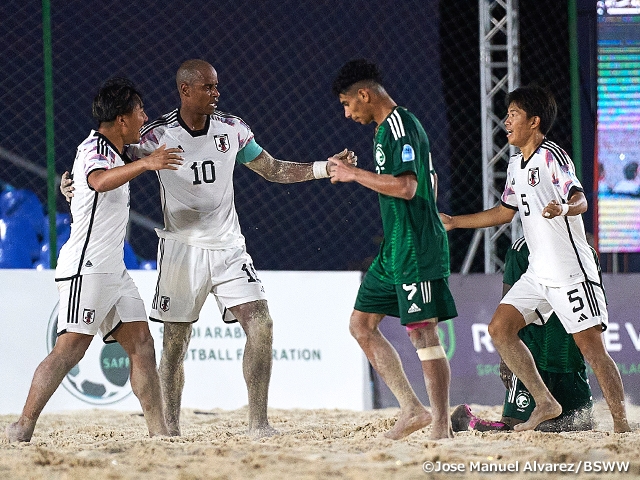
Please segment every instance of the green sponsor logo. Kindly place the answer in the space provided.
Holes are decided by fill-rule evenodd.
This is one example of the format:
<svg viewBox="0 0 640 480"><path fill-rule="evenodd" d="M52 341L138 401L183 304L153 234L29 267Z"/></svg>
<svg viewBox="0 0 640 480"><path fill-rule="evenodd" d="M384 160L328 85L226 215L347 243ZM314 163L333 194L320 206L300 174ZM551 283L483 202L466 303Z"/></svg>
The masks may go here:
<svg viewBox="0 0 640 480"><path fill-rule="evenodd" d="M452 321L447 321L438 323L438 334L441 344L446 352L446 356L447 360L451 360L455 352L456 346L456 340L454 326Z"/></svg>

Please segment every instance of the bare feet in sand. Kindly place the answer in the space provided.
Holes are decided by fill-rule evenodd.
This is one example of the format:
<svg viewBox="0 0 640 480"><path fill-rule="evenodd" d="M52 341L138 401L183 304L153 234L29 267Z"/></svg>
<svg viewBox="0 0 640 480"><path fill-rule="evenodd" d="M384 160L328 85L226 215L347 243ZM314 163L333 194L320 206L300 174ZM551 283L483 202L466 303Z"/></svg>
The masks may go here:
<svg viewBox="0 0 640 480"><path fill-rule="evenodd" d="M393 428L384 434L385 437L393 440L397 440L405 437L412 433L429 425L432 421L432 416L425 408L414 410L404 413L401 410L400 415Z"/></svg>
<svg viewBox="0 0 640 480"><path fill-rule="evenodd" d="M432 440L438 440L450 438L454 438L454 432L448 420L445 425L444 423L441 428L437 428L435 421L432 425L431 433L429 437Z"/></svg>
<svg viewBox="0 0 640 480"><path fill-rule="evenodd" d="M7 438L9 442L30 442L33 432L34 428L26 428L21 426L18 421L11 424L6 427L5 432Z"/></svg>
<svg viewBox="0 0 640 480"><path fill-rule="evenodd" d="M514 431L522 431L533 430L542 422L559 416L562 412L562 407L552 396L543 403L537 403L529 418L526 422L518 424L514 426Z"/></svg>
<svg viewBox="0 0 640 480"><path fill-rule="evenodd" d="M247 431L247 435L251 437L251 438L255 440L268 437L274 436L280 434L280 432L267 424L267 425L262 427L256 428L252 428Z"/></svg>
<svg viewBox="0 0 640 480"><path fill-rule="evenodd" d="M620 433L631 432L631 429L625 417L624 419L620 420L618 420L614 419L614 432L616 433Z"/></svg>

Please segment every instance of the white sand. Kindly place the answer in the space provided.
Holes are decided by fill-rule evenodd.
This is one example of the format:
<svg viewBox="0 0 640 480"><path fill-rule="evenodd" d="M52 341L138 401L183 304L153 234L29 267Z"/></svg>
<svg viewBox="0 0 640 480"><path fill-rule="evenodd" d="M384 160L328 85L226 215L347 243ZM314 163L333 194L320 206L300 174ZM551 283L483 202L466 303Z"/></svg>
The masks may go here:
<svg viewBox="0 0 640 480"><path fill-rule="evenodd" d="M270 423L282 433L278 436L255 441L246 436L246 410L197 412L187 409L183 414L183 436L179 438L148 438L142 415L101 410L42 415L30 444L7 444L3 428L17 416L0 416L1 437L0 450L0 480L29 479L111 479L153 480L240 479L286 480L291 479L343 479L364 480L453 478L513 478L534 479L569 478L566 474L524 471L527 462L538 461L538 468L581 463L581 473L573 478L640 478L640 407L630 406L628 411L633 433L614 435L608 410L601 403L596 406L597 430L590 432L554 434L535 432L513 433L490 433L468 432L456 434L455 439L435 442L428 439L429 427L399 441L387 440L381 435L394 424L397 409L356 412L341 410L270 410ZM584 472L585 462L598 461L631 462L626 473ZM422 470L425 461L462 464L466 469L464 473L428 474ZM471 462L489 469L507 465L519 461L518 473L492 473L470 472ZM500 407L472 406L474 413L496 420L500 417Z"/></svg>

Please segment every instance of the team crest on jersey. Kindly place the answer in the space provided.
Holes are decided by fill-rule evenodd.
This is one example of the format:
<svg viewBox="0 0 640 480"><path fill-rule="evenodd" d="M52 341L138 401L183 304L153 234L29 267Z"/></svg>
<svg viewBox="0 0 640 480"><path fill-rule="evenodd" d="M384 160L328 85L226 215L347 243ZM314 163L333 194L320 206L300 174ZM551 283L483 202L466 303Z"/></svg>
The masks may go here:
<svg viewBox="0 0 640 480"><path fill-rule="evenodd" d="M216 135L214 136L214 140L217 150L223 153L226 153L230 148L229 138L227 134L224 134L220 135Z"/></svg>
<svg viewBox="0 0 640 480"><path fill-rule="evenodd" d="M84 309L83 314L83 322L88 325L92 324L94 322L95 318L95 310L91 309Z"/></svg>
<svg viewBox="0 0 640 480"><path fill-rule="evenodd" d="M526 392L523 392L519 393L515 400L516 406L520 409L525 409L531 404L531 400L529 394Z"/></svg>
<svg viewBox="0 0 640 480"><path fill-rule="evenodd" d="M383 166L385 162L386 158L381 144L376 144L375 160L378 166Z"/></svg>
<svg viewBox="0 0 640 480"><path fill-rule="evenodd" d="M540 178L539 167L534 167L536 168L530 168L528 172L528 184L533 187L540 183Z"/></svg>
<svg viewBox="0 0 640 480"><path fill-rule="evenodd" d="M161 296L160 301L160 309L165 312L166 312L169 310L170 306L170 297L165 296Z"/></svg>

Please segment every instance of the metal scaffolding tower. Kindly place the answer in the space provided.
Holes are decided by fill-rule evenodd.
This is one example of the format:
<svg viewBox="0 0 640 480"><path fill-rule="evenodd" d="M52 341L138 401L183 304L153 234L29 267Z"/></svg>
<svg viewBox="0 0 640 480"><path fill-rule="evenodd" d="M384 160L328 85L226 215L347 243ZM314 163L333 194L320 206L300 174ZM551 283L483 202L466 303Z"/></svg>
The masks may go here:
<svg viewBox="0 0 640 480"><path fill-rule="evenodd" d="M483 200L483 209L489 209L499 204L504 185L508 161L514 149L507 143L502 115L505 111L505 102L506 94L518 87L520 82L519 55L518 0L479 0L479 28L482 141ZM476 230L462 267L462 274L468 273L482 237L484 240L484 257L485 273L494 273L503 269L503 261L498 257L496 246L501 237L509 237L509 243L521 235L521 227L518 216L513 222L502 226Z"/></svg>

